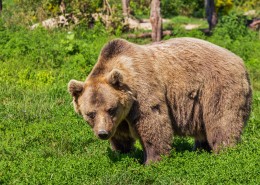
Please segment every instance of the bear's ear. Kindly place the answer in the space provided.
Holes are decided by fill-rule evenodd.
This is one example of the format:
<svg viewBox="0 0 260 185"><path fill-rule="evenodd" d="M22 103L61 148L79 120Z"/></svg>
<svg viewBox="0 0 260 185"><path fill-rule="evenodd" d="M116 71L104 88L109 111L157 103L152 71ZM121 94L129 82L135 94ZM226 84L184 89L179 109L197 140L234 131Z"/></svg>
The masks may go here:
<svg viewBox="0 0 260 185"><path fill-rule="evenodd" d="M79 81L75 80L70 80L69 84L68 85L68 90L71 95L76 98L78 98L78 96L82 93L84 86L84 82Z"/></svg>
<svg viewBox="0 0 260 185"><path fill-rule="evenodd" d="M109 83L113 86L117 87L121 87L123 84L123 76L121 72L117 69L113 69L109 74L107 78Z"/></svg>

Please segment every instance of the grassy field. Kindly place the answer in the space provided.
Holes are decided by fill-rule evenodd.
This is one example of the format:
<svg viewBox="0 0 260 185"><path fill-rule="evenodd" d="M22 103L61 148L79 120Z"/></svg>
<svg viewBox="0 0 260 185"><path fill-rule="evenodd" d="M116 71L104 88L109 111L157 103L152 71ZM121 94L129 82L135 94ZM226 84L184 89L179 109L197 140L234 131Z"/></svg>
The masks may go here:
<svg viewBox="0 0 260 185"><path fill-rule="evenodd" d="M139 143L136 144L136 149L130 154L121 154L111 151L108 141L97 140L90 128L74 111L71 102L71 98L67 91L67 84L70 79L84 80L96 61L100 50L105 43L114 37L108 35L103 28L97 27L89 31L79 27L72 32L61 30L48 31L41 29L30 31L22 28L10 30L0 24L0 146L0 184L148 184L260 184L260 178L260 46L259 35L240 28L238 34L229 30L227 22L219 25L212 37L206 37L199 31L186 32L180 28L175 31L176 36L191 36L205 39L229 49L243 58L249 71L254 92L253 110L247 126L243 134L241 142L236 147L224 151L217 155L204 152L192 152L193 142L192 138L174 138L173 149L170 156L164 158L161 162L147 166L142 166L142 151ZM133 40L142 44L144 40Z"/></svg>

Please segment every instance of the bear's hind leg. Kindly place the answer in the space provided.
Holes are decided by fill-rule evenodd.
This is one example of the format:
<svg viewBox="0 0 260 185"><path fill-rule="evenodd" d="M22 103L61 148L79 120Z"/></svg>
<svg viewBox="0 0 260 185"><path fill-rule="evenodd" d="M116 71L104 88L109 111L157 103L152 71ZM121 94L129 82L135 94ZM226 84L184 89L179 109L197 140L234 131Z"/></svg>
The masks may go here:
<svg viewBox="0 0 260 185"><path fill-rule="evenodd" d="M132 150L134 146L135 140L131 135L129 128L128 123L124 120L118 127L116 132L112 138L110 138L110 143L113 150L118 151L122 153L128 153Z"/></svg>
<svg viewBox="0 0 260 185"><path fill-rule="evenodd" d="M239 141L242 129L231 129L232 127L230 124L228 128L225 124L225 126L216 126L208 130L207 131L207 138L209 145L215 154L216 153L217 153L222 149L226 147L231 147L233 146Z"/></svg>
<svg viewBox="0 0 260 185"><path fill-rule="evenodd" d="M231 147L235 145L239 141L244 127L249 116L251 101L251 90L249 86L249 82L242 79L241 83L243 83L243 86L241 86L233 79L234 81L228 85L221 87L217 88L212 92L208 91L204 91L208 93L205 96L211 93L213 97L210 100L210 102L203 102L204 106L203 111L203 120L205 124L206 133L208 142L214 153L218 153L222 148L227 147Z"/></svg>

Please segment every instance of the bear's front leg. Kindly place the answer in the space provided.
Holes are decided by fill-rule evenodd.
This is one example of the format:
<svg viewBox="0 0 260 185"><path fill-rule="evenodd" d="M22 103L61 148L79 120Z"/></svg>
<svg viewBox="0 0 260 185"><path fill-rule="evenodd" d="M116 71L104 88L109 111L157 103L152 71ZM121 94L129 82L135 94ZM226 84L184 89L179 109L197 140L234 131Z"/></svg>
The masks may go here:
<svg viewBox="0 0 260 185"><path fill-rule="evenodd" d="M136 128L144 151L144 163L147 164L157 161L161 159L161 155L167 155L169 154L172 147L172 143L173 131L170 120L167 118L167 114L162 114L158 113L151 114L151 116L147 117L147 114L144 119L140 119L136 125Z"/></svg>
<svg viewBox="0 0 260 185"><path fill-rule="evenodd" d="M114 136L110 138L110 143L113 150L118 151L122 153L128 153L132 150L134 146L135 140L131 135L128 124L125 120L123 120L118 127Z"/></svg>

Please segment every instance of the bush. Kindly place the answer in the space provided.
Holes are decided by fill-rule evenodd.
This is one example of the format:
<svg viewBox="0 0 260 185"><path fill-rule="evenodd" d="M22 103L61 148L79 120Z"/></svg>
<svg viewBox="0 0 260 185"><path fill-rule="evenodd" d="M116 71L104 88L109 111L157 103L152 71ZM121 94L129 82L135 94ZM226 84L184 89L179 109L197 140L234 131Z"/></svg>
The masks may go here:
<svg viewBox="0 0 260 185"><path fill-rule="evenodd" d="M214 29L214 34L221 35L227 37L228 39L235 40L241 38L239 37L244 37L250 35L250 32L246 25L246 17L242 15L232 14L231 12L231 14L223 16L219 19L219 22L215 30Z"/></svg>
<svg viewBox="0 0 260 185"><path fill-rule="evenodd" d="M8 25L12 25L13 23L26 25L30 25L34 23L43 21L50 17L55 17L62 14L60 10L60 0L25 0L27 1L22 0L18 0L13 3L9 3L6 7L3 12L5 17L11 23ZM100 12L102 9L103 1L101 0L91 1L93 0L86 0L76 1L64 0L66 5L66 9L65 14L73 14L81 20L89 21L90 16L89 15L93 13Z"/></svg>
<svg viewBox="0 0 260 185"><path fill-rule="evenodd" d="M176 1L168 0L162 0L161 3L161 9L163 17L170 17L174 16L179 15L189 16L194 15L198 17L203 17L204 13L204 1L202 0L195 1L191 0L174 0Z"/></svg>
<svg viewBox="0 0 260 185"><path fill-rule="evenodd" d="M164 18L168 17L172 17L178 15L190 16L192 15L196 17L203 17L205 13L204 6L204 0L192 1L194 0L183 0L185 1L179 0L174 0L176 1L170 0L161 0L161 11L162 15ZM149 16L150 14L150 5L151 1L147 0L139 0L137 1L130 1L131 13L135 16L139 18L145 18Z"/></svg>

